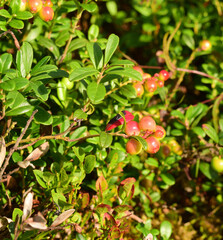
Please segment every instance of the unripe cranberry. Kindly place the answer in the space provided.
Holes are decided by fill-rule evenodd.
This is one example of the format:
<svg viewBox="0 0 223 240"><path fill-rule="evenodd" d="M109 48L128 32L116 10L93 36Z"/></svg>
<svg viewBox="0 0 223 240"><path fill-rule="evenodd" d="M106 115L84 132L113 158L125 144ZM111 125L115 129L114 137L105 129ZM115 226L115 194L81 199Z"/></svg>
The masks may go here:
<svg viewBox="0 0 223 240"><path fill-rule="evenodd" d="M136 136L140 134L140 130L138 122L134 121L130 121L126 123L125 133L130 136L134 135Z"/></svg>
<svg viewBox="0 0 223 240"><path fill-rule="evenodd" d="M144 82L152 77L150 74L146 73L144 73L143 76L143 82L141 83L145 83Z"/></svg>
<svg viewBox="0 0 223 240"><path fill-rule="evenodd" d="M157 88L157 84L155 78L151 78L147 80L146 80L144 84L145 89L149 92L154 92Z"/></svg>
<svg viewBox="0 0 223 240"><path fill-rule="evenodd" d="M133 66L133 69L137 71L143 76L143 72L144 73L141 67L137 66Z"/></svg>
<svg viewBox="0 0 223 240"><path fill-rule="evenodd" d="M40 11L42 8L42 1L40 0L28 0L28 1L27 5L29 9L32 13L36 13Z"/></svg>
<svg viewBox="0 0 223 240"><path fill-rule="evenodd" d="M211 50L212 46L211 42L208 40L203 40L200 42L200 46L201 50L206 51Z"/></svg>
<svg viewBox="0 0 223 240"><path fill-rule="evenodd" d="M43 6L49 7L53 7L53 2L52 4L51 0L42 0L43 4Z"/></svg>
<svg viewBox="0 0 223 240"><path fill-rule="evenodd" d="M158 139L152 136L149 136L149 137L145 139L147 143L147 149L146 151L151 154L154 154L159 151L160 147L160 143Z"/></svg>
<svg viewBox="0 0 223 240"><path fill-rule="evenodd" d="M159 79L163 81L165 81L169 79L169 72L168 72L165 70L161 70L159 73Z"/></svg>
<svg viewBox="0 0 223 240"><path fill-rule="evenodd" d="M139 128L144 131L155 132L156 130L156 123L154 119L152 117L148 116L144 116L139 122Z"/></svg>
<svg viewBox="0 0 223 240"><path fill-rule="evenodd" d="M161 140L166 136L166 132L164 128L162 126L156 125L156 130L154 134L152 135L155 137L160 140Z"/></svg>
<svg viewBox="0 0 223 240"><path fill-rule="evenodd" d="M140 83L136 83L132 86L134 87L136 91L137 97L141 97L142 96L144 92L144 88L142 84L141 85L141 81Z"/></svg>
<svg viewBox="0 0 223 240"><path fill-rule="evenodd" d="M40 10L39 14L40 18L45 21L47 21L47 22L52 20L54 16L54 12L52 8L50 7L44 7Z"/></svg>
<svg viewBox="0 0 223 240"><path fill-rule="evenodd" d="M20 10L21 11L25 11L27 6L27 0L21 0L20 7L19 11Z"/></svg>
<svg viewBox="0 0 223 240"><path fill-rule="evenodd" d="M139 154L141 152L142 148L142 144L140 142L133 138L132 138L127 142L126 146L126 150L129 154L134 155Z"/></svg>
<svg viewBox="0 0 223 240"><path fill-rule="evenodd" d="M160 87L160 88L164 86L164 81L160 80L158 80L157 83L158 87Z"/></svg>

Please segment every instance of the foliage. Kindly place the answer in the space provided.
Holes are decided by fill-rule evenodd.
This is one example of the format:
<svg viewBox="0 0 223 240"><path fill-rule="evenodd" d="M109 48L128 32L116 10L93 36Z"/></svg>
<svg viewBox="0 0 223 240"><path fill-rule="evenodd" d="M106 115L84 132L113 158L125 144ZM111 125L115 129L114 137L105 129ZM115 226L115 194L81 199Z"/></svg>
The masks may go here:
<svg viewBox="0 0 223 240"><path fill-rule="evenodd" d="M212 169L211 160L216 156L221 159L223 155L223 94L222 35L222 27L223 4L219 1L180 1L180 3L168 0L147 1L143 0L121 1L94 1L90 0L78 1L53 0L54 18L46 23L37 14L21 8L21 0L0 1L0 131L1 135L0 144L0 211L1 219L0 235L2 239L154 239L198 239L221 240L223 234L222 219L223 193L222 174ZM123 110L131 112L138 123L143 116L151 115L166 131L166 136L161 142L160 150L154 155L144 151L132 156L126 152L126 144L130 137L125 132L126 120L119 127L109 131L105 131L107 123L119 113L124 120ZM145 80L138 69L160 80L160 71L166 69L170 74L170 78L153 92L146 91L138 97L134 85ZM146 142L142 137L134 136L146 150ZM208 48L203 48L201 42L208 39Z"/></svg>

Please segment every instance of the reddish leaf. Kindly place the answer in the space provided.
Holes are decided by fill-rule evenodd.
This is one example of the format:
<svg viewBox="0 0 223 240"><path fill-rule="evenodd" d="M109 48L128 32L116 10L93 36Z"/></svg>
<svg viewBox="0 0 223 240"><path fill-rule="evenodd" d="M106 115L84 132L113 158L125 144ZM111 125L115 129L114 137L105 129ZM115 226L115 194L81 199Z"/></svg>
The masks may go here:
<svg viewBox="0 0 223 240"><path fill-rule="evenodd" d="M134 184L136 180L134 179L136 178L128 178L124 180L120 183L120 184L118 188L118 193L119 197L123 200L126 199L124 200L129 200L133 197L134 191Z"/></svg>
<svg viewBox="0 0 223 240"><path fill-rule="evenodd" d="M89 193L81 193L82 203L81 208L86 208L88 206L90 199Z"/></svg>
<svg viewBox="0 0 223 240"><path fill-rule="evenodd" d="M105 221L104 225L110 228L111 228L111 227L116 225L116 222L113 216L110 214L106 212L103 217L104 222L103 220L104 223Z"/></svg>
<svg viewBox="0 0 223 240"><path fill-rule="evenodd" d="M96 210L101 216L101 214L105 214L106 212L110 212L112 208L110 208L112 207L106 204L101 204L97 206Z"/></svg>
<svg viewBox="0 0 223 240"><path fill-rule="evenodd" d="M108 188L108 184L106 180L103 175L99 177L96 182L96 190L101 192L102 193Z"/></svg>
<svg viewBox="0 0 223 240"><path fill-rule="evenodd" d="M120 237L120 233L121 235L119 228L117 226L113 226L110 231L109 234L109 239L113 240L114 239L119 239Z"/></svg>

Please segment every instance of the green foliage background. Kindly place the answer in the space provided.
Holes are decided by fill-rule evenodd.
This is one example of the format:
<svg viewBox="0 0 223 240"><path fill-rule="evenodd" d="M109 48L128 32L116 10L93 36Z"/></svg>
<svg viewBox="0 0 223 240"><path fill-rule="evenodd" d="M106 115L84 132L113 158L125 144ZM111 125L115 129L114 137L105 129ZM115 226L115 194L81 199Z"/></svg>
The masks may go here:
<svg viewBox="0 0 223 240"><path fill-rule="evenodd" d="M20 0L0 1L4 9L0 9L0 131L1 135L0 154L1 165L0 212L2 222L7 218L12 219L5 229L0 229L0 234L7 239L59 239L143 239L150 234L156 239L198 239L221 240L223 234L222 221L223 205L222 174L213 170L210 163L214 156L223 156L223 89L222 38L223 5L222 1L173 1L169 0L93 1L53 1L55 14L54 19L47 23L28 11L19 12ZM129 110L138 121L143 115L152 115L157 123L165 127L167 134L158 153L154 155L144 153L132 156L126 153L125 146L127 139L123 132L114 130L110 133L105 133L105 128L110 119L123 110ZM139 64L144 71L152 75L164 68L171 73L171 78L165 82L165 86L152 94L145 93L142 98L137 98L132 84L133 80L142 81L142 76L131 67ZM44 222L42 226L27 228L27 219L39 213L43 214ZM30 191L33 197L30 215L25 215L24 202ZM201 51L199 43L205 39L211 41L212 49L208 51ZM61 213L67 214L60 224L54 222ZM169 155L164 153L168 147ZM161 53L159 59L156 53Z"/></svg>

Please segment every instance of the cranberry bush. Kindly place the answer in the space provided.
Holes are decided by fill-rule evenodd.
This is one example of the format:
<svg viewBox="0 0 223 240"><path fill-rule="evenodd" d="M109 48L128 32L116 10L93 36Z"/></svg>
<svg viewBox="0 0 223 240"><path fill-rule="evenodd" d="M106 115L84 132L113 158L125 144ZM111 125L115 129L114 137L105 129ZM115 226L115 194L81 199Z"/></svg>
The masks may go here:
<svg viewBox="0 0 223 240"><path fill-rule="evenodd" d="M1 239L151 239L155 240L182 239L222 239L223 231L222 223L223 187L222 181L223 131L223 74L222 55L222 15L223 7L221 1L208 1L192 3L181 1L181 5L172 1L153 1L137 0L131 1L55 0L0 0L0 183L0 233Z"/></svg>

